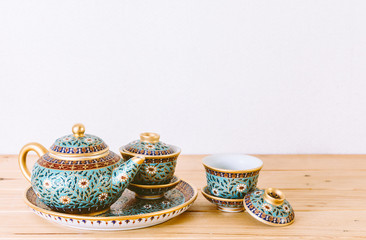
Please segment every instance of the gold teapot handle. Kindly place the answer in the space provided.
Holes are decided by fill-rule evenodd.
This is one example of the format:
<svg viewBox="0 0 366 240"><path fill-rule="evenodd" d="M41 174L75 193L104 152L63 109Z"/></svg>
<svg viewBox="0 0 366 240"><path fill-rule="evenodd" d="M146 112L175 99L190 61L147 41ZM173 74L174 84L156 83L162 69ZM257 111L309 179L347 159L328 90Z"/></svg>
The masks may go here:
<svg viewBox="0 0 366 240"><path fill-rule="evenodd" d="M47 153L48 152L46 148L40 144L38 143L32 142L34 143L29 143L24 146L23 147L20 152L19 155L18 160L21 171L25 178L30 182L31 182L31 175L29 170L26 165L26 160L28 152L32 151L36 152L39 157L40 157Z"/></svg>

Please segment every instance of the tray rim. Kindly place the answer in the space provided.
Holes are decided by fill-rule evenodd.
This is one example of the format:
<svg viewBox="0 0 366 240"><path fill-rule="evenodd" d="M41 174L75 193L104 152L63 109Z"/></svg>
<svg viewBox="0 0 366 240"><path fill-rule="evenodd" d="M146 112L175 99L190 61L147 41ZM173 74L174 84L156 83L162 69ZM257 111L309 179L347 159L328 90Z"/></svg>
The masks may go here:
<svg viewBox="0 0 366 240"><path fill-rule="evenodd" d="M115 221L136 219L153 217L164 214L168 214L181 209L192 204L196 200L198 195L198 191L196 187L185 181L181 179L180 183L184 182L190 186L193 190L193 196L186 202L177 206L168 209L150 213L144 214L124 216L119 216L101 217L95 216L81 215L61 213L55 211L44 209L33 204L27 198L27 193L33 186L27 187L23 195L23 199L26 204L31 208L42 213L67 219L83 220L98 221L110 221L117 220Z"/></svg>

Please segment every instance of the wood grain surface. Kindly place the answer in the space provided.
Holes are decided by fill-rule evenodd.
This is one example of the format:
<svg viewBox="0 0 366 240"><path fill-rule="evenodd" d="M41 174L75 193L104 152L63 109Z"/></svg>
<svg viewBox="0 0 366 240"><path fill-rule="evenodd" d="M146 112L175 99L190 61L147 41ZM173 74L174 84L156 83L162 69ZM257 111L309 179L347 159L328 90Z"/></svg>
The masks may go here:
<svg viewBox="0 0 366 240"><path fill-rule="evenodd" d="M295 211L296 216L294 224L286 227L273 227L265 225L251 218L248 213L224 213L219 211L199 193L197 200L189 210L181 215L165 223L148 228L135 230L108 232L100 232L67 228L49 222L32 213L22 200L23 192L30 185L20 173L16 155L1 155L0 160L0 239L146 239L250 239L254 238L273 239L278 239L282 238L291 239L299 238L303 239L356 238L366 238L366 155L255 155L264 161L264 166L260 174L258 186L261 188L274 187L282 189ZM201 160L205 155L182 155L179 159L176 174L196 187L200 190L206 183L204 170L201 164ZM29 167L35 162L36 156L30 156Z"/></svg>

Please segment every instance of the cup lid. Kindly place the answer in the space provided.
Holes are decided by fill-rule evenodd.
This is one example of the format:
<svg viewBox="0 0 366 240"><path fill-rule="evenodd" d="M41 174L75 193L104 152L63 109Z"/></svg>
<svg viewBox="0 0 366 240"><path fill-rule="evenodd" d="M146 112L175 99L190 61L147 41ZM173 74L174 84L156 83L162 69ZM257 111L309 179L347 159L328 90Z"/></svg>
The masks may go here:
<svg viewBox="0 0 366 240"><path fill-rule="evenodd" d="M285 198L285 195L278 189L272 188L268 188L264 190L257 189L247 194L244 198L244 206L246 210L252 217L261 222L269 225L276 226L285 226L293 223L295 215L294 216L294 211L289 203Z"/></svg>
<svg viewBox="0 0 366 240"><path fill-rule="evenodd" d="M79 156L80 155L96 155L108 151L108 147L102 139L96 136L88 134L84 134L85 128L83 124L75 124L72 129L73 134L67 135L57 139L51 147L50 152L55 155Z"/></svg>
<svg viewBox="0 0 366 240"><path fill-rule="evenodd" d="M140 134L140 139L129 143L123 147L123 150L132 153L136 154L140 154L152 156L161 155L169 155L175 153L175 150L173 146L164 143L160 141L159 142L160 136L160 135L156 133L146 132Z"/></svg>

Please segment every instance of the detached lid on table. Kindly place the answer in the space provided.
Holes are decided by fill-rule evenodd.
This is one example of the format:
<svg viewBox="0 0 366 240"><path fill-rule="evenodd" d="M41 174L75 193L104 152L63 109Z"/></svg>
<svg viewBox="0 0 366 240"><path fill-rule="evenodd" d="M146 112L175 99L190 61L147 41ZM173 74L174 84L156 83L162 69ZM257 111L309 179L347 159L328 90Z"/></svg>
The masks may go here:
<svg viewBox="0 0 366 240"><path fill-rule="evenodd" d="M160 136L160 135L156 133L147 132L145 133L141 133L140 136L140 140L136 140L132 142L129 143L123 147L122 146L123 151L128 152L135 154L141 154L150 156L154 156L169 155L177 152L177 148L171 145L166 144L160 141L159 142Z"/></svg>
<svg viewBox="0 0 366 240"><path fill-rule="evenodd" d="M257 189L246 195L244 199L244 206L246 210L252 217L261 222L269 225L276 226L285 226L293 223L295 215L294 216L294 211L289 203L285 198L285 195L278 189L272 188L268 188L264 190Z"/></svg>

